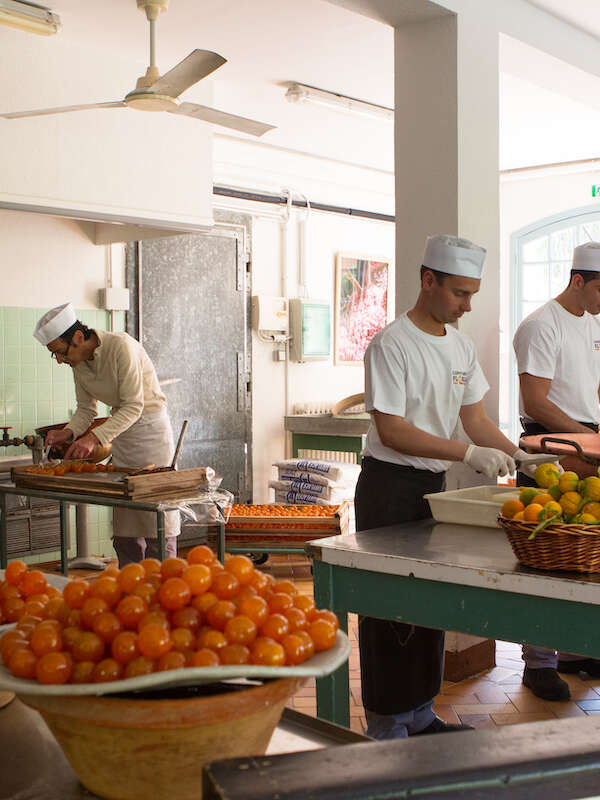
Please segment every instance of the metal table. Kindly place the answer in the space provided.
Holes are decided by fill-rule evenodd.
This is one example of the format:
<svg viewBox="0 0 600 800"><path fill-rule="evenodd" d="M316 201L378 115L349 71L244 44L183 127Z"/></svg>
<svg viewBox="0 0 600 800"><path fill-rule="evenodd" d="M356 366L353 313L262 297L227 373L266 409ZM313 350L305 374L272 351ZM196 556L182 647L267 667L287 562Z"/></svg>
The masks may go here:
<svg viewBox="0 0 600 800"><path fill-rule="evenodd" d="M61 559L61 573L68 576L67 533L68 504L87 504L154 512L157 516L157 530L159 558L163 560L165 556L165 512L172 510L177 510L178 504L187 502L191 504L200 502L198 497L167 498L144 502L76 493L0 485L0 568L5 568L7 564L7 522L6 495L10 494L19 496L38 497L49 499L59 503L60 511ZM217 522L218 532L218 558L223 561L225 542L224 525Z"/></svg>
<svg viewBox="0 0 600 800"><path fill-rule="evenodd" d="M600 658L600 574L591 574L537 571L518 564L503 531L499 529L441 524L427 520L313 541L306 545L307 554L315 560L313 565L316 606L334 609L340 620L340 626L346 631L348 612L446 630L551 648ZM317 681L317 716L349 726L348 666L344 665L331 676Z"/></svg>
<svg viewBox="0 0 600 800"><path fill-rule="evenodd" d="M364 418L347 418L335 417L331 414L324 415L293 415L284 417L284 429L292 433L292 454L294 458L298 457L299 450L314 450L330 452L345 452L354 453L358 462L364 446L364 440L370 424L370 419Z"/></svg>

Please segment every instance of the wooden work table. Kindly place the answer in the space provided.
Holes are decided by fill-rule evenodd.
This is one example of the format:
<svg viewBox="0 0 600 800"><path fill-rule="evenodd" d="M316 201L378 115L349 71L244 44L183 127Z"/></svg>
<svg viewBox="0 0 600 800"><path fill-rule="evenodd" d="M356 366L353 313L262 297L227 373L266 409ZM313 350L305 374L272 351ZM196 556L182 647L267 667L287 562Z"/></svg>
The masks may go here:
<svg viewBox="0 0 600 800"><path fill-rule="evenodd" d="M504 533L501 529L443 524L427 520L313 541L305 546L313 561L316 606L334 609L342 627L347 630L347 613L354 613L520 643L527 643L600 658L600 574L548 572L522 567L516 560ZM317 681L317 716L349 726L348 668L346 664L331 676Z"/></svg>

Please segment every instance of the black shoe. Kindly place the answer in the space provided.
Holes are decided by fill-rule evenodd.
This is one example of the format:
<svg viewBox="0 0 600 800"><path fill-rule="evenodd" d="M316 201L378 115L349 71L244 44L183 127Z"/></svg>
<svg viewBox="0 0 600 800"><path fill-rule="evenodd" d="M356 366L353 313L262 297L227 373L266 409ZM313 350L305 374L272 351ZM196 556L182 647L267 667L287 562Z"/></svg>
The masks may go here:
<svg viewBox="0 0 600 800"><path fill-rule="evenodd" d="M563 701L569 700L571 696L568 684L560 678L556 670L551 668L542 668L534 669L525 667L522 682L528 688L538 697L546 700Z"/></svg>
<svg viewBox="0 0 600 800"><path fill-rule="evenodd" d="M559 660L557 668L559 672L570 674L574 674L580 672L585 672L592 677L600 677L600 660L589 658L585 659L583 658L576 660Z"/></svg>
<svg viewBox="0 0 600 800"><path fill-rule="evenodd" d="M411 734L412 736L425 735L440 733L453 732L467 730L474 730L474 727L464 724L452 724L448 723L436 716L432 723L424 729L414 734Z"/></svg>

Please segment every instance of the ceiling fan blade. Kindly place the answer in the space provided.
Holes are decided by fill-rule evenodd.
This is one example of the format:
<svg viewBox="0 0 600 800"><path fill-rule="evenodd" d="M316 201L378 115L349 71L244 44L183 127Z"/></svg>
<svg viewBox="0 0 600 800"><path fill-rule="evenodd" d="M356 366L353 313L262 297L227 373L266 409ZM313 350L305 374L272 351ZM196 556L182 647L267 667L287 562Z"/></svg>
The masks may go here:
<svg viewBox="0 0 600 800"><path fill-rule="evenodd" d="M251 135L260 136L276 127L271 125L235 115L205 106L191 103L183 102L169 113L179 114L199 119L203 121L240 131Z"/></svg>
<svg viewBox="0 0 600 800"><path fill-rule="evenodd" d="M91 104L84 104L60 107L42 109L26 111L6 113L0 113L0 117L9 119L57 114L75 111L102 108L120 107L127 105L122 101Z"/></svg>
<svg viewBox="0 0 600 800"><path fill-rule="evenodd" d="M150 88L154 92L176 97L193 85L226 63L226 59L218 54L211 51L196 49L174 67L158 79Z"/></svg>

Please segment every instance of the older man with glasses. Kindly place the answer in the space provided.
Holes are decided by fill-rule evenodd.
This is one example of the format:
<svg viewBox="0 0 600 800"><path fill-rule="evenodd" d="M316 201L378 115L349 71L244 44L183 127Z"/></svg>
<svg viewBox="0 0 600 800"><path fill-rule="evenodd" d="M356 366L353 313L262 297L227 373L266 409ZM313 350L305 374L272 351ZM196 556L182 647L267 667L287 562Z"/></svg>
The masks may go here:
<svg viewBox="0 0 600 800"><path fill-rule="evenodd" d="M78 408L64 429L49 431L46 440L46 446L70 444L64 458L73 459L89 457L96 445L111 443L114 466L141 465L151 462L160 465L168 465L172 459L174 446L166 399L160 388L154 367L142 345L126 333L92 330L78 320L72 305L68 303L48 311L35 326L34 337L50 351L52 359L72 367ZM156 519L154 513L115 508L113 518L114 544L121 565L157 555ZM166 513L166 553L171 556L176 555L176 539L180 529L179 513L175 511ZM111 418L86 434L96 415L98 401L111 406Z"/></svg>

